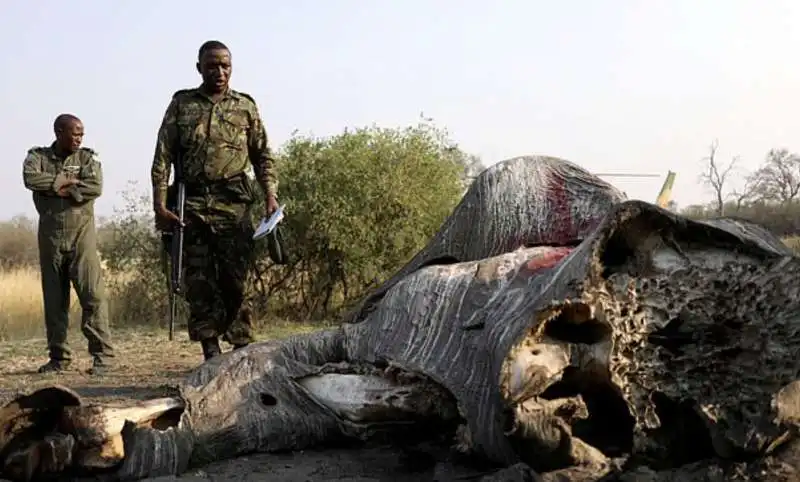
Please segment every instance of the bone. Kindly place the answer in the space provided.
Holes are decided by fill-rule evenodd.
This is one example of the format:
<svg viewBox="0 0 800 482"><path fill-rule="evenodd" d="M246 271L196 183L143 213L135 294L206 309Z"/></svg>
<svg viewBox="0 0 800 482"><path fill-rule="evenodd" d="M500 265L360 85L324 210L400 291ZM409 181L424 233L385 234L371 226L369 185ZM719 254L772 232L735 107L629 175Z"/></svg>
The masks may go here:
<svg viewBox="0 0 800 482"><path fill-rule="evenodd" d="M523 339L510 353L504 364L502 371L503 377L501 384L505 399L509 404L513 404L544 391L547 387L561 379L561 375L566 367L570 365L570 348L567 344L548 338L536 340L537 336L532 335Z"/></svg>
<svg viewBox="0 0 800 482"><path fill-rule="evenodd" d="M173 397L150 400L124 407L110 407L97 405L65 407L58 427L59 432L73 436L76 442L75 464L85 468L108 468L118 464L125 458L125 449L122 438L122 430L127 420L138 426L147 426L163 415L171 410L185 408L182 399Z"/></svg>
<svg viewBox="0 0 800 482"><path fill-rule="evenodd" d="M428 417L440 415L440 409L424 400L428 397L426 384L422 382L400 385L382 377L371 375L339 374L326 374L304 378L298 381L314 400L332 410L337 416L355 423L387 422L403 420L412 417Z"/></svg>
<svg viewBox="0 0 800 482"><path fill-rule="evenodd" d="M579 419L587 419L589 412L581 397L570 397L554 400L547 400L532 398L516 406L513 411L513 425L506 433L513 442L522 460L531 464L536 470L552 470L556 468L575 466L589 466L597 468L607 466L609 461L600 451L572 434L570 425Z"/></svg>

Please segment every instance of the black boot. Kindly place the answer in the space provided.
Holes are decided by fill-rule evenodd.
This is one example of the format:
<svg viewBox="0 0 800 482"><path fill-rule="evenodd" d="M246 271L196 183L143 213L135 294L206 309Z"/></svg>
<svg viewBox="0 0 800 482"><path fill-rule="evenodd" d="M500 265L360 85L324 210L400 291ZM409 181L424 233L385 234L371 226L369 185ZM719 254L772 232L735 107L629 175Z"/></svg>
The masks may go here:
<svg viewBox="0 0 800 482"><path fill-rule="evenodd" d="M39 373L47 373L60 372L68 369L71 364L69 360L50 359L47 363L39 367L37 371Z"/></svg>
<svg viewBox="0 0 800 482"><path fill-rule="evenodd" d="M101 356L94 355L93 358L93 362L92 367L87 370L87 373L91 375L105 375L109 368L109 363Z"/></svg>
<svg viewBox="0 0 800 482"><path fill-rule="evenodd" d="M216 356L221 354L221 350L218 339L215 337L211 337L213 338L208 338L201 341L204 358L206 361Z"/></svg>

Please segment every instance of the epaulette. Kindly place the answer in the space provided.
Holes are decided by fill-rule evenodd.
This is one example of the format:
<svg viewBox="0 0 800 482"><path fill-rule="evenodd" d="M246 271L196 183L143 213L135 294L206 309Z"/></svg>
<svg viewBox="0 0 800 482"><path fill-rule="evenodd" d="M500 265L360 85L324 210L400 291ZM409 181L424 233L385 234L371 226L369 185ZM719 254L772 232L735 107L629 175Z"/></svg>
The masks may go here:
<svg viewBox="0 0 800 482"><path fill-rule="evenodd" d="M33 146L28 150L28 154L46 154L49 147L47 146Z"/></svg>
<svg viewBox="0 0 800 482"><path fill-rule="evenodd" d="M253 104L257 104L254 98L250 95L246 93L238 91L232 90L232 92L236 95L243 97L248 100L252 102Z"/></svg>
<svg viewBox="0 0 800 482"><path fill-rule="evenodd" d="M198 89L194 88L188 88L186 89L182 89L175 92L174 93L172 97L173 99L177 97L192 93L196 91Z"/></svg>
<svg viewBox="0 0 800 482"><path fill-rule="evenodd" d="M91 156L97 156L97 152L91 148L85 147L80 147L79 150L85 153L87 153Z"/></svg>

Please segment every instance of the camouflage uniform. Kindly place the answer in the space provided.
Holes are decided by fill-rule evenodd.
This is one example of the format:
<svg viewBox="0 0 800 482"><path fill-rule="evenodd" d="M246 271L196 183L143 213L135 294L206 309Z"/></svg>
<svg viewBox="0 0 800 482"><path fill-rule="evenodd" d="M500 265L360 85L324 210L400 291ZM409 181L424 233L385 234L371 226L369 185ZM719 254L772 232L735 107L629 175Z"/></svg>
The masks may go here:
<svg viewBox="0 0 800 482"><path fill-rule="evenodd" d="M220 336L231 344L243 345L252 342L252 326L245 297L246 282L254 252L253 229L249 211L255 199L252 183L245 173L251 163L258 181L271 194L276 193L277 183L266 133L255 102L249 95L231 89L216 103L198 89L188 89L175 92L165 114L159 132L151 173L155 207L167 201L168 182L171 165L177 160L181 162L186 190L185 215L186 223L184 253L186 296L190 306L189 334L192 341L199 341Z"/></svg>
<svg viewBox="0 0 800 482"><path fill-rule="evenodd" d="M54 144L48 147L34 147L29 150L23 165L23 176L25 187L33 192L33 200L39 216L38 239L46 332L50 359L65 365L70 361L72 355L67 343L71 281L75 288L82 310L81 329L88 341L88 351L95 357L95 363L102 363L105 358L115 356L110 341L107 302L100 260L98 255L93 203L102 193L103 176L101 164L93 150L84 147L63 159L55 153ZM68 178L77 178L82 182L70 188L70 197L60 197L56 193Z"/></svg>

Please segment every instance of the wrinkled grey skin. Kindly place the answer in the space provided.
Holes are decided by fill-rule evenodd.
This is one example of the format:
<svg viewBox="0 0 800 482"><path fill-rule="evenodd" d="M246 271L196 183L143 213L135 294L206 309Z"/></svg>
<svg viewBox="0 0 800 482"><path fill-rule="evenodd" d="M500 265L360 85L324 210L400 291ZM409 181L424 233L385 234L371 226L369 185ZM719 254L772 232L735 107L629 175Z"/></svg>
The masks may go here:
<svg viewBox="0 0 800 482"><path fill-rule="evenodd" d="M800 287L800 262L770 232L749 223L724 219L700 224L639 201L624 201L620 192L564 160L528 157L511 160L486 170L427 247L372 297L340 328L253 345L198 366L179 387L186 406L178 424L165 430L125 426L125 462L100 477L107 480L128 480L182 473L190 467L255 451L296 450L343 438L369 439L385 432L394 438L434 426L451 432L458 449L507 469L509 480L698 480L788 480L798 476L795 436L800 389L792 390L800 365ZM321 373L375 373L403 384L422 383L412 404L416 412L393 422L355 423L344 420L303 388L302 379ZM523 376L509 360L528 360ZM478 224L466 222L469 213L483 213ZM552 205L554 196L569 206Z"/></svg>

